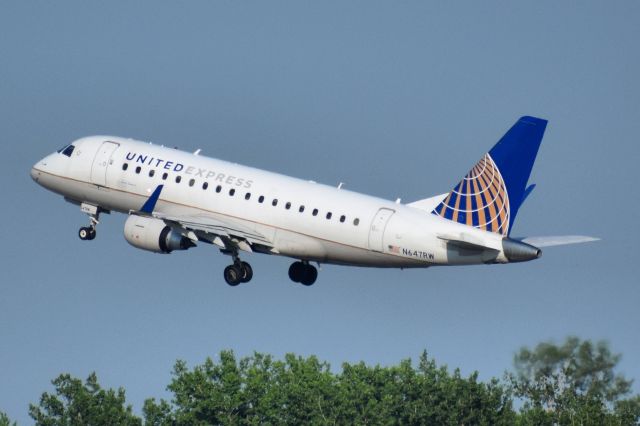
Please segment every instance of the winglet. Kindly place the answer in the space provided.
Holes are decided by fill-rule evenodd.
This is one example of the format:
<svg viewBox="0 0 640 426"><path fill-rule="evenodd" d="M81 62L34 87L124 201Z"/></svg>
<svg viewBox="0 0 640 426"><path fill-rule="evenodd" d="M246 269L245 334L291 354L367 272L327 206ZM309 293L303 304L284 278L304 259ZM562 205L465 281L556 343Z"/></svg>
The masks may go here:
<svg viewBox="0 0 640 426"><path fill-rule="evenodd" d="M154 191L141 208L140 211L144 213L151 214L152 214L161 192L163 188L163 185L158 185Z"/></svg>

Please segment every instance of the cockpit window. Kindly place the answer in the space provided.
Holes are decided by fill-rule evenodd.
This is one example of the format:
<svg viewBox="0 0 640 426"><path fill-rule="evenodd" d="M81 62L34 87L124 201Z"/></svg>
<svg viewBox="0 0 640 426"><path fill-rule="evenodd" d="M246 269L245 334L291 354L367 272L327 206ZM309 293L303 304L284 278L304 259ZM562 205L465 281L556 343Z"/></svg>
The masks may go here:
<svg viewBox="0 0 640 426"><path fill-rule="evenodd" d="M74 150L74 145L69 145L65 147L60 149L58 152L61 153L66 156L71 157L72 154Z"/></svg>

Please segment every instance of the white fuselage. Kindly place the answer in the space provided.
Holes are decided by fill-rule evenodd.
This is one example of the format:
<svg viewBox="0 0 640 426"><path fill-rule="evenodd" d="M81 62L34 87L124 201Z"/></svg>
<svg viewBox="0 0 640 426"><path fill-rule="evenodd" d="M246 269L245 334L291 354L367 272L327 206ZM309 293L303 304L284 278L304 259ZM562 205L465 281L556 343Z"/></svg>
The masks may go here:
<svg viewBox="0 0 640 426"><path fill-rule="evenodd" d="M104 210L127 213L139 210L157 186L164 185L155 210L170 215L205 215L250 228L272 242L275 253L307 261L377 267L416 267L507 262L502 249L502 235L473 228L440 217L427 210L320 184L138 141L110 136L94 136L76 140L71 157L55 152L33 166L32 176L40 185L64 196L69 202L93 204ZM467 247L448 244L450 239L472 241L476 246ZM477 246L491 247L491 250L477 250Z"/></svg>

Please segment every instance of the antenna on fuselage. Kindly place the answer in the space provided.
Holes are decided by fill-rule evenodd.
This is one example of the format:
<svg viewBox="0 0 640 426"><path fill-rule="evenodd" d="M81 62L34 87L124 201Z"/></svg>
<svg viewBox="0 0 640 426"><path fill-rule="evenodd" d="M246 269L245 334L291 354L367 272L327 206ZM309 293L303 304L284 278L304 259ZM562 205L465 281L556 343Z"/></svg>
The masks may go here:
<svg viewBox="0 0 640 426"><path fill-rule="evenodd" d="M201 151L201 149L197 149L193 154L197 156Z"/></svg>
<svg viewBox="0 0 640 426"><path fill-rule="evenodd" d="M339 189L343 189L342 188L344 184L343 182L340 182L337 188Z"/></svg>

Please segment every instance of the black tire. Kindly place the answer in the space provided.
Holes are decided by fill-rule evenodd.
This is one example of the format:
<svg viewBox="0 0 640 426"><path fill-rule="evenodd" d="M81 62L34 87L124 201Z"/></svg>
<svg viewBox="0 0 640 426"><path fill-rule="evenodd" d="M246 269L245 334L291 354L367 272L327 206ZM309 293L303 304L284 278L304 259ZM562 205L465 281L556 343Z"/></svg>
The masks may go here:
<svg viewBox="0 0 640 426"><path fill-rule="evenodd" d="M228 265L224 270L224 278L227 284L231 286L236 286L241 283L242 272L240 268L234 265Z"/></svg>
<svg viewBox="0 0 640 426"><path fill-rule="evenodd" d="M297 283L301 282L302 274L303 276L304 264L301 262L295 262L290 265L290 267L288 273L289 277L293 282L297 282Z"/></svg>
<svg viewBox="0 0 640 426"><path fill-rule="evenodd" d="M242 263L241 261L241 277L242 275L241 281L242 283L246 283L250 281L251 280L253 276L253 272L252 268L249 263L243 261Z"/></svg>
<svg viewBox="0 0 640 426"><path fill-rule="evenodd" d="M93 228L89 228L89 235L88 240L92 240L95 239L96 235L96 230Z"/></svg>
<svg viewBox="0 0 640 426"><path fill-rule="evenodd" d="M304 265L303 273L301 278L300 283L306 286L309 286L314 284L316 280L318 275L318 271L317 270L314 266L310 265L306 264L308 265Z"/></svg>
<svg viewBox="0 0 640 426"><path fill-rule="evenodd" d="M81 240L89 240L90 238L90 228L86 227L81 227L78 232L78 235Z"/></svg>

